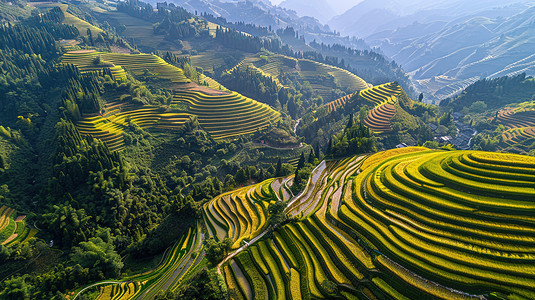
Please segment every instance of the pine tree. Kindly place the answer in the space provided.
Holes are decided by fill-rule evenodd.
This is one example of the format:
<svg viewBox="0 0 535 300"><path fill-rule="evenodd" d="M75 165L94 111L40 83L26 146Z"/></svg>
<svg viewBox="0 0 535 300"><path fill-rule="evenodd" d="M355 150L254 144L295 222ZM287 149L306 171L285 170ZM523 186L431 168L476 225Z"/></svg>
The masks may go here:
<svg viewBox="0 0 535 300"><path fill-rule="evenodd" d="M315 152L316 158L320 159L320 148L319 143L320 142L316 143Z"/></svg>
<svg viewBox="0 0 535 300"><path fill-rule="evenodd" d="M308 157L308 163L313 164L314 162L315 156L314 151L315 150L311 149Z"/></svg>
<svg viewBox="0 0 535 300"><path fill-rule="evenodd" d="M89 29L91 28L87 28L87 34L90 45L94 46L94 42L91 30Z"/></svg>
<svg viewBox="0 0 535 300"><path fill-rule="evenodd" d="M326 153L329 154L331 154L332 148L333 147L333 143L332 138L330 138L328 144Z"/></svg>
<svg viewBox="0 0 535 300"><path fill-rule="evenodd" d="M354 123L354 115L352 114L350 114L350 117L348 123L346 127L346 129L348 129L352 127L353 127Z"/></svg>
<svg viewBox="0 0 535 300"><path fill-rule="evenodd" d="M275 177L278 177L282 175L281 173L282 165L282 161L280 157L279 156L278 161L276 167L275 173Z"/></svg>
<svg viewBox="0 0 535 300"><path fill-rule="evenodd" d="M298 163L297 165L296 172L305 166L305 157L304 152L301 152L300 158Z"/></svg>

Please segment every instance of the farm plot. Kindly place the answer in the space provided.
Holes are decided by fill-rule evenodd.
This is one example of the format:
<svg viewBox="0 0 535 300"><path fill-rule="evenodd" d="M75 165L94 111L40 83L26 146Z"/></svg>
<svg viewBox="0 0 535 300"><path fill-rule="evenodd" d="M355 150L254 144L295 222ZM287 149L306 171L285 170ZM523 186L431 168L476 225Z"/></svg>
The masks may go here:
<svg viewBox="0 0 535 300"><path fill-rule="evenodd" d="M249 241L255 237L265 229L269 220L268 207L271 202L279 201L272 187L273 179L271 179L257 184L239 189L232 192L220 195L204 205L203 209L206 224L209 231L210 235L219 240L229 237L233 242L232 248L238 248L242 241Z"/></svg>
<svg viewBox="0 0 535 300"><path fill-rule="evenodd" d="M153 24L142 19L131 16L126 13L117 11L106 11L102 13L103 15L112 26L124 25L127 29L120 34L126 37L129 41L133 41L137 45L142 45L147 53L149 50L166 49L172 49L174 48L172 43L165 40L165 35L158 35L154 34ZM150 49L145 49L147 46Z"/></svg>
<svg viewBox="0 0 535 300"><path fill-rule="evenodd" d="M24 215L17 216L17 214L15 210L4 205L0 207L0 245L11 245L17 243L24 243L30 240L38 231L33 228L29 228L26 224L25 220L26 216Z"/></svg>
<svg viewBox="0 0 535 300"><path fill-rule="evenodd" d="M499 298L509 296L521 298L534 298L535 267L532 263L535 251L535 202L535 158L526 156L475 151L437 151L414 147L381 152L370 156L329 162L313 174L307 190L290 202L287 211L289 215L298 217L300 222L290 223L276 230L271 237L251 246L234 258L241 268L253 295L267 295L280 298L327 298L336 295L343 298L450 299L484 299L490 294Z"/></svg>
<svg viewBox="0 0 535 300"><path fill-rule="evenodd" d="M196 55L190 56L191 63L193 66L202 68L204 70L208 70L217 69L225 65L225 55L216 51L206 51Z"/></svg>
<svg viewBox="0 0 535 300"><path fill-rule="evenodd" d="M98 300L111 299L153 299L160 291L165 290L175 291L178 287L189 271L196 267L204 257L202 249L202 238L201 227L197 225L197 228L190 228L188 232L172 247L166 251L165 258L161 264L155 269L142 274L124 278L122 283L103 286L100 290Z"/></svg>
<svg viewBox="0 0 535 300"><path fill-rule="evenodd" d="M235 92L219 95L208 95L204 93L191 91L175 91L172 104L185 104L189 106L188 113L196 115L202 127L216 139L222 139L255 132L268 126L279 118L280 114L267 105L241 95Z"/></svg>
<svg viewBox="0 0 535 300"><path fill-rule="evenodd" d="M120 102L111 102L105 106L107 113L103 115L86 116L77 122L76 125L80 133L92 136L101 140L113 151L123 150L125 146L123 134L124 130L131 124L135 124L144 129L161 130L177 130L189 119L190 115L186 113L182 113L166 112L158 106L152 106L132 107Z"/></svg>
<svg viewBox="0 0 535 300"><path fill-rule="evenodd" d="M75 65L82 71L92 71L102 69L102 65L106 64L110 66L120 66L124 69L131 72L135 75L139 75L147 71L154 74L162 79L168 80L173 83L186 83L191 82L184 74L183 70L168 63L158 56L151 54L131 54L100 52L88 52L74 51L65 53L62 59L62 63ZM101 64L97 65L94 62L97 57L100 57Z"/></svg>
<svg viewBox="0 0 535 300"><path fill-rule="evenodd" d="M396 108L395 106L402 91L401 87L393 82L381 85L361 91L359 95L373 106L373 108L368 114L364 121L365 124L376 133L386 132L391 130L390 121L394 116L396 112Z"/></svg>
<svg viewBox="0 0 535 300"><path fill-rule="evenodd" d="M324 105L326 107L327 107L329 112L331 112L335 111L339 108L344 106L349 99L354 95L351 94L349 94L340 98L330 102Z"/></svg>
<svg viewBox="0 0 535 300"><path fill-rule="evenodd" d="M123 130L131 121L144 129L157 129L172 130L180 128L191 115L195 115L204 129L216 139L228 138L261 130L279 118L280 114L267 105L245 97L237 93L224 92L226 89L210 78L203 75L200 81L206 82L211 88L224 90L214 95L186 89L176 88L172 104L186 104L189 108L182 112L168 112L164 107L152 106L133 107L116 102L107 104L106 109L110 114L86 116L76 124L81 132L103 140L113 150L122 150L124 147ZM93 64L94 59L100 56L100 61L108 64L117 80L125 77L124 69L136 74L141 74L147 71L155 74L159 77L174 83L184 83L191 82L184 75L183 71L167 63L159 57L154 55L140 54L136 55L113 53L79 51L64 54L62 62L76 65L84 72L98 70L103 66Z"/></svg>
<svg viewBox="0 0 535 300"><path fill-rule="evenodd" d="M513 152L526 153L530 151L535 145L535 110L532 106L534 102L520 103L519 107L513 108L507 107L499 112L496 118L497 122L505 126L506 130L501 135L501 139L500 146L501 150Z"/></svg>

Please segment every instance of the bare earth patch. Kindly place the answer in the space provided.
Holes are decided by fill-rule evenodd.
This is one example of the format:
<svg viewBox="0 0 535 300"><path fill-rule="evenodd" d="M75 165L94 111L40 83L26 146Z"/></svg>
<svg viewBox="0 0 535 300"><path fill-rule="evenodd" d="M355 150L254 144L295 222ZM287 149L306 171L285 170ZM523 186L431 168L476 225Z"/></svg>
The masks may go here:
<svg viewBox="0 0 535 300"><path fill-rule="evenodd" d="M19 235L15 233L13 234L7 239L3 242L2 241L2 245L4 245L10 242L16 238Z"/></svg>
<svg viewBox="0 0 535 300"><path fill-rule="evenodd" d="M96 51L91 49L87 49L85 50L80 50L70 51L66 53L73 54L79 54L92 53Z"/></svg>
<svg viewBox="0 0 535 300"><path fill-rule="evenodd" d="M220 90L216 90L196 84L196 83L191 82L189 83L176 83L171 86L171 89L179 91L201 92L201 93L212 96L228 95L232 93Z"/></svg>

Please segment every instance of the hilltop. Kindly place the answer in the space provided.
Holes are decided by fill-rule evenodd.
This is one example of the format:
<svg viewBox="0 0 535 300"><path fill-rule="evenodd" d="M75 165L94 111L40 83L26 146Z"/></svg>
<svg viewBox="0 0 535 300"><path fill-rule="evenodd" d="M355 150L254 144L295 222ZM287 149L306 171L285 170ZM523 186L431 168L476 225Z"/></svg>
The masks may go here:
<svg viewBox="0 0 535 300"><path fill-rule="evenodd" d="M411 145L418 145L434 139L428 124L440 125L440 120L446 118L445 114L440 112L436 107L412 100L396 81L361 90L326 104L314 111L308 112L303 118L303 123L299 128L298 133L304 136L308 143L323 143L332 140L336 143L336 138L331 137L352 122L353 116L375 134L379 143L379 147L385 149L393 148L400 144Z"/></svg>

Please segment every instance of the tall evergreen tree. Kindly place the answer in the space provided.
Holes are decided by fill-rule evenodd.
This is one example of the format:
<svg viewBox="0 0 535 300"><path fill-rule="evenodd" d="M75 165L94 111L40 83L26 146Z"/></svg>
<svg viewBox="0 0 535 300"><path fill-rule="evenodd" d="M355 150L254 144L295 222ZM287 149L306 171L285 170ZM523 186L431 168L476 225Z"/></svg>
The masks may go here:
<svg viewBox="0 0 535 300"><path fill-rule="evenodd" d="M91 28L87 28L87 32L88 40L90 45L94 46L94 42L92 33L90 29Z"/></svg>
<svg viewBox="0 0 535 300"><path fill-rule="evenodd" d="M296 172L305 166L305 157L304 152L301 152L300 158L297 165Z"/></svg>
<svg viewBox="0 0 535 300"><path fill-rule="evenodd" d="M352 127L353 127L354 123L354 115L352 114L350 114L350 117L348 123L346 127L346 129L348 129Z"/></svg>
<svg viewBox="0 0 535 300"><path fill-rule="evenodd" d="M282 162L281 158L279 156L278 161L276 166L275 177L277 177L281 176Z"/></svg>
<svg viewBox="0 0 535 300"><path fill-rule="evenodd" d="M314 149L311 148L308 158L307 162L311 164L315 163L314 162L315 157L314 150Z"/></svg>

